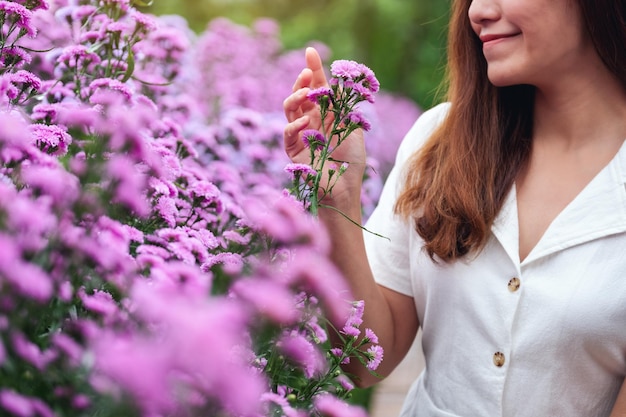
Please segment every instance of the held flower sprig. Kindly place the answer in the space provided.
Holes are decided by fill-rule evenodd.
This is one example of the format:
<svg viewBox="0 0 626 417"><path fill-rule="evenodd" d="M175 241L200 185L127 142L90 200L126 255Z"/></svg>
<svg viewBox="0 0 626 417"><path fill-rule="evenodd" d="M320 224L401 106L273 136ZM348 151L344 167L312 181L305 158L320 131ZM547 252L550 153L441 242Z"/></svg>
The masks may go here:
<svg viewBox="0 0 626 417"><path fill-rule="evenodd" d="M359 339L361 335L360 327L363 321L362 317L364 312L364 301L360 300L352 303L352 309L349 317L341 331L337 332L339 336L343 349L339 348L335 348L331 349L336 364L348 364L353 357L359 360L373 375L377 375L375 371L383 360L384 349L379 344L377 335L369 328L365 328L365 334Z"/></svg>
<svg viewBox="0 0 626 417"><path fill-rule="evenodd" d="M330 68L331 74L328 87L323 87L311 90L307 96L310 101L319 105L322 126L320 130L305 130L302 134L303 143L310 151L310 168L305 168L300 164L289 164L286 169L292 176L293 182L291 192L313 215L317 215L322 200L331 193L338 180L349 167L350 161L343 161L332 157L335 150L357 129L369 130L371 125L359 110L357 104L366 101L374 104L374 95L378 92L380 85L372 70L362 64L348 60L338 60L333 62Z"/></svg>

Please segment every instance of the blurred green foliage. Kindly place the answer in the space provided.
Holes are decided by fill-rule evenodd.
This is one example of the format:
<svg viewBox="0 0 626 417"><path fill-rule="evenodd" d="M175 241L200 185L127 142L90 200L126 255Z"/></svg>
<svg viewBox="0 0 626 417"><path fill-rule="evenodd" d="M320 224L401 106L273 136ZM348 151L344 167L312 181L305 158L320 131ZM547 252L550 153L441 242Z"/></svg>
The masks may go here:
<svg viewBox="0 0 626 417"><path fill-rule="evenodd" d="M450 0L261 0L155 0L153 5L142 10L157 14L176 14L186 17L191 28L198 32L202 31L210 20L216 17L226 17L240 24L248 25L257 18L268 17L276 19L281 25L281 38L286 48L291 49L302 48L312 41L319 41L329 46L333 54L330 59L351 59L364 63L374 70L384 89L410 97L423 108L428 108L440 100L437 91L444 74L446 29L449 15Z"/></svg>

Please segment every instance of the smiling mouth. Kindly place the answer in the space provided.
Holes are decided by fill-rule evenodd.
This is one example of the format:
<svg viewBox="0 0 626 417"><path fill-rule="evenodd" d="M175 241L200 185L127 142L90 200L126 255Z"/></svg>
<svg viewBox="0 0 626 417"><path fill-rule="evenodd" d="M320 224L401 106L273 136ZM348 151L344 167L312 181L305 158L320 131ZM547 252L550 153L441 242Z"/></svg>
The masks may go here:
<svg viewBox="0 0 626 417"><path fill-rule="evenodd" d="M498 41L514 37L518 35L518 33L514 33L516 34L496 34L486 35L480 36L480 40L482 41L484 45L490 43L494 43Z"/></svg>

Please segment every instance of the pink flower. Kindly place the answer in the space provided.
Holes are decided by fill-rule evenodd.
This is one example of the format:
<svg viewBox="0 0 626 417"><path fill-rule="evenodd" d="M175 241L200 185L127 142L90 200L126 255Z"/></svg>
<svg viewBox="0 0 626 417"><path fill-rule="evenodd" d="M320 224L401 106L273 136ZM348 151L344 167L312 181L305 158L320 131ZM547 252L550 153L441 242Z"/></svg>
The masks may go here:
<svg viewBox="0 0 626 417"><path fill-rule="evenodd" d="M16 245L15 241L6 235L0 234L0 273L19 294L40 302L47 302L53 294L53 287L50 277L38 266L23 261L21 251Z"/></svg>
<svg viewBox="0 0 626 417"><path fill-rule="evenodd" d="M382 361L384 351L381 345L375 345L368 348L366 355L368 357L367 368L371 370L376 370Z"/></svg>
<svg viewBox="0 0 626 417"><path fill-rule="evenodd" d="M213 255L210 255L208 261L202 264L202 271L209 271L213 266L217 265L221 265L225 272L233 274L237 274L240 273L244 265L244 261L242 255L238 253L224 252Z"/></svg>
<svg viewBox="0 0 626 417"><path fill-rule="evenodd" d="M245 301L249 302L260 314L265 315L276 323L283 324L291 324L297 320L300 316L294 305L293 298L293 294L287 287L269 279L251 278L253 279L240 279L233 285L231 291Z"/></svg>
<svg viewBox="0 0 626 417"><path fill-rule="evenodd" d="M342 332L346 335L351 337L356 338L360 335L361 332L360 332L359 328L352 325L345 325L342 330Z"/></svg>
<svg viewBox="0 0 626 417"><path fill-rule="evenodd" d="M113 79L109 78L98 78L100 79L93 80L89 86L90 89L93 96L92 95L91 101L95 103L99 102L96 96L99 91L104 90L114 91L119 93L124 99L130 101L132 98L132 93L128 87L128 86L122 83L118 80Z"/></svg>
<svg viewBox="0 0 626 417"><path fill-rule="evenodd" d="M27 64L30 64L32 61L32 55L25 51L21 48L16 46L5 46L5 47L0 55L0 64L4 67L9 68L11 67L20 68Z"/></svg>
<svg viewBox="0 0 626 417"><path fill-rule="evenodd" d="M23 85L23 88L29 87L36 91L40 89L42 85L40 78L28 71L23 70L19 70L12 74L11 75L11 81L14 83L18 83Z"/></svg>
<svg viewBox="0 0 626 417"><path fill-rule="evenodd" d="M51 338L52 344L54 346L58 349L65 354L74 365L78 365L83 354L83 349L74 339L63 333L59 332L53 334Z"/></svg>
<svg viewBox="0 0 626 417"><path fill-rule="evenodd" d="M18 355L23 359L41 371L45 369L52 360L56 359L57 353L51 350L41 351L39 347L26 338L22 333L17 332L12 335L12 345Z"/></svg>
<svg viewBox="0 0 626 417"><path fill-rule="evenodd" d="M59 207L68 208L78 199L80 191L80 184L77 177L69 173L61 167L54 168L32 165L23 167L22 174L22 178L25 184L28 184L31 188L51 197L55 206Z"/></svg>
<svg viewBox="0 0 626 417"><path fill-rule="evenodd" d="M353 390L355 387L351 380L345 375L341 373L336 379L340 384L344 390L349 391Z"/></svg>
<svg viewBox="0 0 626 417"><path fill-rule="evenodd" d="M57 125L34 124L28 127L33 137L33 141L42 151L47 152L53 155L63 155L67 153L68 147L72 142L72 138L65 129Z"/></svg>
<svg viewBox="0 0 626 417"><path fill-rule="evenodd" d="M0 12L3 16L3 21L5 20L16 24L19 28L23 30L30 36L34 37L38 31L32 24L32 12L22 5L18 3L1 0L0 3Z"/></svg>
<svg viewBox="0 0 626 417"><path fill-rule="evenodd" d="M33 417L35 412L32 399L29 398L9 389L2 389L0 392L0 406L5 410L19 417Z"/></svg>
<svg viewBox="0 0 626 417"><path fill-rule="evenodd" d="M315 408L320 415L324 417L367 417L367 413L362 407L354 406L348 404L329 394L322 394L314 397L314 404Z"/></svg>
<svg viewBox="0 0 626 417"><path fill-rule="evenodd" d="M354 61L348 60L335 60L331 65L330 70L332 76L348 80L353 80L361 76L362 72L360 64Z"/></svg>
<svg viewBox="0 0 626 417"><path fill-rule="evenodd" d="M326 371L327 364L319 348L300 333L293 331L288 334L283 335L277 343L277 346L283 354L294 362L298 366L302 368L306 377L311 378L321 374Z"/></svg>
<svg viewBox="0 0 626 417"><path fill-rule="evenodd" d="M310 175L313 176L317 175L317 171L310 166L306 164L298 163L290 163L285 166L285 170L290 176L293 179L303 176L306 177Z"/></svg>
<svg viewBox="0 0 626 417"><path fill-rule="evenodd" d="M371 329L367 328L365 330L365 337L370 343L377 344L379 343L377 335L376 335Z"/></svg>
<svg viewBox="0 0 626 417"><path fill-rule="evenodd" d="M97 54L90 52L88 47L83 45L72 45L64 48L62 52L57 59L57 62L65 65L70 68L83 68L90 64L94 63L96 64L101 62L100 58Z"/></svg>
<svg viewBox="0 0 626 417"><path fill-rule="evenodd" d="M324 100L328 100L332 98L334 93L332 89L328 87L323 87L311 90L307 93L307 98L311 101L315 103L322 104Z"/></svg>
<svg viewBox="0 0 626 417"><path fill-rule="evenodd" d="M96 290L91 294L86 294L84 288L79 288L78 295L82 302L84 307L88 310L101 315L106 318L112 318L119 310L117 303L113 299L112 295L107 292Z"/></svg>
<svg viewBox="0 0 626 417"><path fill-rule="evenodd" d="M148 202L145 196L145 191L147 183L147 179L145 175L137 169L135 162L129 157L123 154L119 154L112 157L107 164L107 173L114 181L114 197L112 201L125 205L137 215L143 217L147 215L150 210Z"/></svg>
<svg viewBox="0 0 626 417"><path fill-rule="evenodd" d="M354 112L349 113L347 117L346 123L347 123L353 124L361 128L365 131L369 131L371 129L371 125L369 122L361 112L357 111L352 111Z"/></svg>
<svg viewBox="0 0 626 417"><path fill-rule="evenodd" d="M305 146L305 147L309 147L314 150L322 148L326 142L326 139L322 133L317 130L311 129L307 129L302 132L302 140Z"/></svg>

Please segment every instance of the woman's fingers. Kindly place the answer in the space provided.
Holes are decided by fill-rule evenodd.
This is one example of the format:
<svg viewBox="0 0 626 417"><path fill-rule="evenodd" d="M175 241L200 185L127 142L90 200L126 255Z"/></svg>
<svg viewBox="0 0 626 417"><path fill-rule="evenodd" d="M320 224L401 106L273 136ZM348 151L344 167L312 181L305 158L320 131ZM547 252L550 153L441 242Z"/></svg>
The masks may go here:
<svg viewBox="0 0 626 417"><path fill-rule="evenodd" d="M285 99L283 103L283 107L285 115L288 121L291 122L303 116L303 115L306 110L304 106L307 102L307 94L309 89L305 88L301 88L293 93Z"/></svg>
<svg viewBox="0 0 626 417"><path fill-rule="evenodd" d="M318 52L313 47L307 47L305 53L306 62L307 68L311 70L310 88L317 88L324 87L328 85L321 58Z"/></svg>
<svg viewBox="0 0 626 417"><path fill-rule="evenodd" d="M319 116L312 113L316 111L316 106L306 97L310 89L322 87L328 85L321 59L317 51L313 48L307 48L305 53L306 63L307 67L303 69L297 78L293 86L293 93L283 101L283 106L284 112L288 122L284 130L284 144L286 153L292 160L303 151L304 146L300 138L300 132L311 125L313 115L313 124L319 123Z"/></svg>
<svg viewBox="0 0 626 417"><path fill-rule="evenodd" d="M300 89L306 87L310 87L311 81L313 76L312 71L308 68L304 68L299 75L296 80L293 87L292 91L295 92Z"/></svg>
<svg viewBox="0 0 626 417"><path fill-rule="evenodd" d="M293 158L301 152L304 148L303 144L299 137L301 131L305 129L309 124L310 120L308 116L305 115L287 124L284 130L284 143L285 151L289 157L293 160Z"/></svg>

